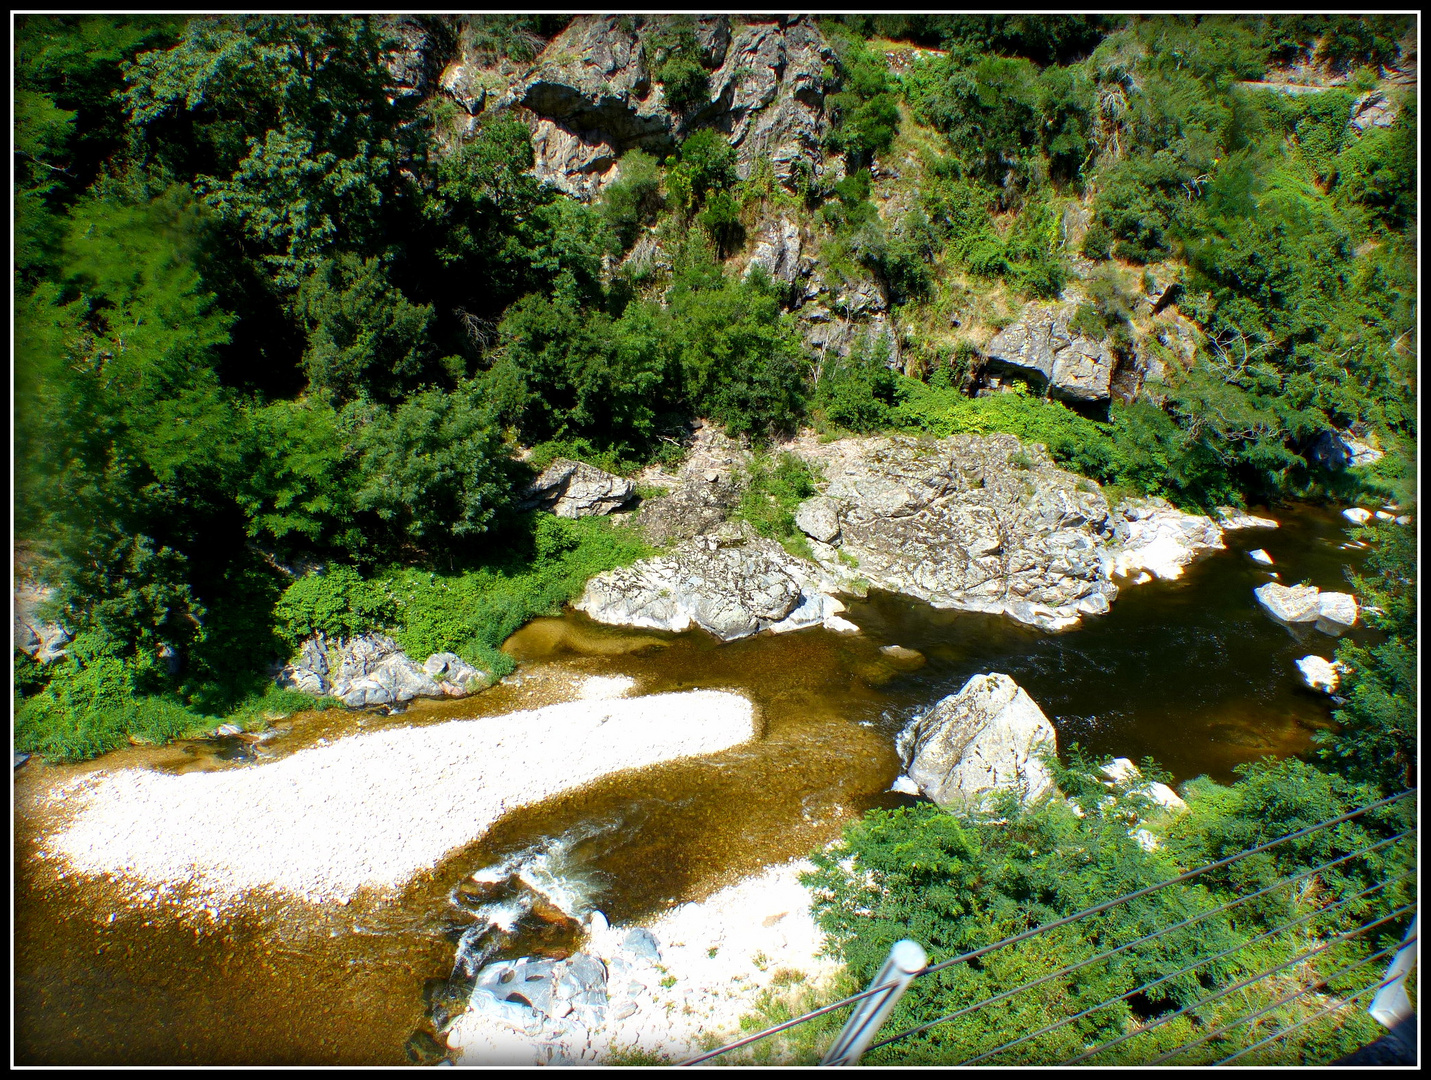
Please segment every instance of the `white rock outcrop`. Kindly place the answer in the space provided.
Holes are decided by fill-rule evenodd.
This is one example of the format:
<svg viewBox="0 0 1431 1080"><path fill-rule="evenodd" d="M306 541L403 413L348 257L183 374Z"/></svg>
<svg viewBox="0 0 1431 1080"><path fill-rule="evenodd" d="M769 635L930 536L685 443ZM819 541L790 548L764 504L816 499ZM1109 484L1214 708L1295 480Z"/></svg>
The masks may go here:
<svg viewBox="0 0 1431 1080"><path fill-rule="evenodd" d="M1122 519L1105 553L1109 574L1132 575L1144 570L1163 580L1179 579L1187 565L1206 553L1225 549L1222 528L1209 517L1183 513L1161 498L1127 500L1114 509L1114 517Z"/></svg>
<svg viewBox="0 0 1431 1080"><path fill-rule="evenodd" d="M1024 803L1032 803L1053 789L1053 780L1035 751L1043 745L1056 743L1055 729L1039 707L1011 677L997 672L972 677L957 694L944 698L900 733L897 745L906 766L905 773L926 797L946 808L973 807L994 790L1014 789Z"/></svg>

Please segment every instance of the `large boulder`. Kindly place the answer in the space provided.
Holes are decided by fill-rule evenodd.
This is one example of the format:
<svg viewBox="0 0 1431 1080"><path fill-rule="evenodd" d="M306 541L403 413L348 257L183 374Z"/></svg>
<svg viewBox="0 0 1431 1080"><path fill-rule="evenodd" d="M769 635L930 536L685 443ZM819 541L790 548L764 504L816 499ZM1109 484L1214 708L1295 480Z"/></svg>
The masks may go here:
<svg viewBox="0 0 1431 1080"><path fill-rule="evenodd" d="M736 532L727 538L705 534L680 543L670 554L644 560L593 577L574 606L599 622L678 632L696 626L727 642L768 629L782 631L820 624L844 607L821 588L815 568L786 554L778 545L766 540L745 540Z"/></svg>
<svg viewBox="0 0 1431 1080"><path fill-rule="evenodd" d="M422 666L415 662L388 636L372 633L330 643L320 633L302 642L298 654L276 674L279 687L317 696L332 695L351 708L398 704L422 697L462 696L488 687L492 678L452 653L434 653Z"/></svg>
<svg viewBox="0 0 1431 1080"><path fill-rule="evenodd" d="M604 471L588 464L564 458L557 458L537 477L524 493L523 509L539 508L548 510L560 517L571 518L608 514L628 503L634 494L634 485L630 480Z"/></svg>
<svg viewBox="0 0 1431 1080"><path fill-rule="evenodd" d="M1334 592L1320 592L1317 598L1316 626L1318 630L1336 636L1355 626L1358 620L1358 605L1354 596L1348 593Z"/></svg>
<svg viewBox="0 0 1431 1080"><path fill-rule="evenodd" d="M1307 585L1287 586L1272 582L1253 590L1256 598L1273 617L1285 623L1313 622L1317 620L1319 591L1316 587Z"/></svg>
<svg viewBox="0 0 1431 1080"><path fill-rule="evenodd" d="M834 443L800 445L795 451L818 467L828 479L823 502L804 510L801 526L811 537L811 550L823 570L854 592L867 585L915 597L938 607L1003 614L1050 631L1069 628L1087 614L1103 614L1118 591L1103 569L1100 553L1103 538L1112 534L1107 503L1096 485L1056 468L1041 445L1025 446L1010 435L958 435L936 440L900 436L847 439ZM831 535L830 511L838 531L826 542L815 534Z"/></svg>
<svg viewBox="0 0 1431 1080"><path fill-rule="evenodd" d="M975 807L990 792L1012 789L1026 805L1054 789L1052 778L1034 750L1055 743L1055 730L1036 703L1008 675L993 673L972 677L957 694L946 697L902 732L898 742L906 773L924 795L945 808Z"/></svg>
<svg viewBox="0 0 1431 1080"><path fill-rule="evenodd" d="M986 348L990 367L1012 370L1026 376L1034 376L1040 385L1046 385L1054 396L1074 401L1087 402L1103 401L1109 398L1116 358L1105 343L1076 333L1069 327L1078 306L1071 303L1034 302L1026 306L1014 322L996 334Z"/></svg>

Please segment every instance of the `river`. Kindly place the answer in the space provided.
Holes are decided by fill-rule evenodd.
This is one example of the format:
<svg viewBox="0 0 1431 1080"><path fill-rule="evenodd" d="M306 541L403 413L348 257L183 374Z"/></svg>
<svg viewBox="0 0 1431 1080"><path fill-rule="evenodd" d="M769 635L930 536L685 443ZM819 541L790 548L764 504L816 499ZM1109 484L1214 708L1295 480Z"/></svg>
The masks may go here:
<svg viewBox="0 0 1431 1080"><path fill-rule="evenodd" d="M765 727L760 739L717 755L626 774L509 814L476 844L453 854L395 898L328 909L269 900L197 929L161 907L123 904L110 883L61 875L34 855L39 837L65 813L54 786L80 772L127 766L172 770L262 768L262 763L228 759L223 740L130 749L78 766L25 765L15 776L15 1054L23 1064L402 1064L408 1037L428 1024L422 995L451 970L457 922L447 895L472 870L564 836L559 869L615 921L636 920L823 845L866 809L912 802L886 790L900 770L892 739L909 717L980 672L1004 671L1021 684L1054 722L1061 749L1075 741L1095 753L1155 758L1180 782L1202 773L1227 783L1241 762L1309 752L1315 732L1330 725L1330 704L1299 685L1293 661L1313 651L1329 657L1335 642L1309 628L1290 631L1263 614L1251 591L1270 578L1245 552L1265 547L1282 581L1342 590L1364 552L1344 549L1346 523L1331 510L1292 505L1272 512L1283 528L1228 532L1229 550L1194 563L1179 580L1125 587L1108 615L1052 636L997 617L943 611L883 593L850 603L847 615L864 633L846 636L819 629L721 644L704 633L667 634L603 627L576 613L528 624L505 646L529 675L467 701L422 703L394 718L316 712L293 718L291 732L271 745L279 755L365 729L430 723L526 708L557 675L627 675L641 694L699 687L737 690L756 703ZM920 651L927 661L915 669L880 652L889 643Z"/></svg>

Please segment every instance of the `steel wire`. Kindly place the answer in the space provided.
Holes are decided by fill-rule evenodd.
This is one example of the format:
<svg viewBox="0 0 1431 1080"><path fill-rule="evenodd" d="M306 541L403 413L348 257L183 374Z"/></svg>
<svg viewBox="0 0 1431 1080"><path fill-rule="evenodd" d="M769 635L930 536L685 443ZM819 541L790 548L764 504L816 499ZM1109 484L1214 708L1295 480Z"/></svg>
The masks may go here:
<svg viewBox="0 0 1431 1080"><path fill-rule="evenodd" d="M1230 948L1152 981L1025 1035L961 1063L968 1065L1081 1019L1105 1007L1157 986L1279 934L1286 930L1310 921L1364 897L1375 891L1411 878L1414 874L1407 874L1397 879L1378 883L1353 896L1284 924Z"/></svg>
<svg viewBox="0 0 1431 1080"><path fill-rule="evenodd" d="M1215 1063L1214 1066L1221 1066L1239 1058L1262 1046L1279 1039L1327 1014L1343 1009L1353 1002L1369 993L1377 991L1395 982L1397 977L1391 977L1370 985L1311 1015Z"/></svg>
<svg viewBox="0 0 1431 1080"><path fill-rule="evenodd" d="M1252 985L1280 971L1304 961L1359 933L1413 910L1415 905L1407 905L1373 922L1336 936L1313 949L1251 978L1203 998L1170 1014L1159 1017L1146 1026L1093 1048L1063 1063L1067 1065L1074 1064L1153 1030L1194 1009Z"/></svg>
<svg viewBox="0 0 1431 1080"><path fill-rule="evenodd" d="M1091 907L1053 922L1041 925L999 942L925 968L920 974L925 975L979 957L1006 945L1013 944L1135 899L1148 895L1215 869L1220 869L1250 855L1258 853L1285 842L1343 822L1396 801L1413 793L1415 789L1408 789L1402 792L1335 818L1309 826L1224 859L1195 869L1167 880Z"/></svg>
<svg viewBox="0 0 1431 1080"><path fill-rule="evenodd" d="M966 1015L986 1005L1005 1000L1023 990L1030 989L1065 974L1075 971L1111 956L1175 930L1181 929L1245 902L1293 883L1302 878L1311 876L1338 864L1396 842L1410 834L1409 830L1393 837L1362 849L1317 868L1293 876L1253 893L1179 923L1166 927L1121 946L1106 951L1091 958L1069 966L1051 974L1023 984L1010 990L937 1019L907 1030L870 1046L869 1050L877 1049L914 1034L920 1033L937 1025ZM1307 918L1315 917L1366 895L1392 882L1382 882L1348 899L1320 910ZM1194 968L1254 943L1259 939L1253 939L1234 949L1217 955L1192 966ZM1186 968L1163 978L1166 979L1184 973L1193 968ZM1296 923L1288 923L1272 933L1276 933ZM981 1059L986 1054L963 1063L968 1064ZM1115 998L1103 1003L1103 1005L1111 1004L1119 999ZM1025 1040L1021 1039L1006 1045L1011 1046ZM1405 875L1395 880L1399 882L1411 875ZM934 968L928 968L920 975L929 973ZM1088 1011L1095 1011L1103 1006L1099 1005ZM1079 1018L1075 1017L1054 1026ZM1128 996L1138 991L1130 991ZM989 1051L989 1055L998 1051ZM1149 984L1148 988L1155 984Z"/></svg>
<svg viewBox="0 0 1431 1080"><path fill-rule="evenodd" d="M1315 987L1304 987L1262 1008L1203 1035L1194 1041L1180 1045L1147 1064L1160 1064L1185 1051L1201 1045L1222 1034L1270 1012L1298 998L1315 992ZM1381 957L1393 954L1400 949L1398 945L1388 947L1350 964L1345 965L1330 975L1318 980L1316 986L1329 986L1331 981L1349 972L1365 966Z"/></svg>

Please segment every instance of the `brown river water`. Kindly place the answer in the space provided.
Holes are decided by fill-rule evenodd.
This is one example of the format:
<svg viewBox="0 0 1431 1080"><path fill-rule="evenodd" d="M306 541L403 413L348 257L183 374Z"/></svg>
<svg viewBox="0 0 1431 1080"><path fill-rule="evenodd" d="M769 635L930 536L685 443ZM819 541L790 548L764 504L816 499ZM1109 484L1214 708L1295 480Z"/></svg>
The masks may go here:
<svg viewBox="0 0 1431 1080"><path fill-rule="evenodd" d="M1109 614L1066 634L1047 634L995 617L943 611L883 593L851 603L847 615L864 633L846 636L818 629L723 644L698 631L677 635L603 627L577 614L537 620L507 642L523 678L466 701L421 703L393 718L329 711L292 717L290 732L268 744L274 757L355 732L504 713L568 696L575 676L628 675L640 694L695 688L734 689L755 701L764 724L761 738L723 753L624 774L508 814L474 845L454 853L395 897L361 898L345 908L260 898L232 918L211 919L162 902L134 906L107 881L63 875L34 855L39 838L64 816L63 802L47 797L57 783L98 768L141 767L168 770L262 768L262 761L230 760L233 741L215 740L125 750L80 766L47 766L34 759L15 774L15 1058L20 1064L404 1064L408 1037L428 1026L423 988L452 969L455 936L463 926L446 898L472 870L562 837L560 867L612 921L635 920L705 895L745 874L810 852L867 809L915 801L886 790L900 771L893 736L912 715L983 671L1014 676L1054 722L1062 748L1076 741L1094 753L1156 758L1179 782L1203 773L1226 783L1240 762L1308 752L1316 731L1331 725L1328 700L1299 687L1293 661L1311 651L1330 657L1334 641L1313 631L1280 627L1262 612L1251 591L1270 578L1245 552L1265 547L1283 581L1341 590L1363 553L1345 550L1346 524L1332 511L1297 505L1272 512L1283 528L1228 532L1229 550L1196 562L1180 580L1125 587ZM878 651L890 643L919 650L923 665L895 662Z"/></svg>

